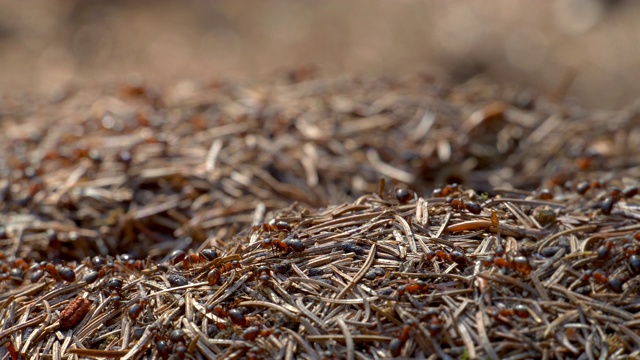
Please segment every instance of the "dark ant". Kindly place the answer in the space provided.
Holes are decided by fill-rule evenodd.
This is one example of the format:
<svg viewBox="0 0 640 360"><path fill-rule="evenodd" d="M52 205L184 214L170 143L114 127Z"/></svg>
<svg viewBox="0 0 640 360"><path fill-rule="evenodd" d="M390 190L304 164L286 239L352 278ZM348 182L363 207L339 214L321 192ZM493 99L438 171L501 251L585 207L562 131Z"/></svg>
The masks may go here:
<svg viewBox="0 0 640 360"><path fill-rule="evenodd" d="M269 279L271 276L271 271L269 267L264 265L259 267L258 267L257 271L258 275L258 278L264 283L266 283Z"/></svg>
<svg viewBox="0 0 640 360"><path fill-rule="evenodd" d="M640 274L640 255L630 255L628 259L628 266L629 270L632 274L636 275Z"/></svg>
<svg viewBox="0 0 640 360"><path fill-rule="evenodd" d="M153 329L155 330L154 340L158 357L162 358L163 359L167 359L169 356L169 346L168 346L166 338L161 336L157 333L157 329Z"/></svg>
<svg viewBox="0 0 640 360"><path fill-rule="evenodd" d="M121 301L123 297L121 291L123 284L122 280L118 278L112 278L108 280L107 285L110 291L110 295L108 299L113 305L116 308L120 306Z"/></svg>
<svg viewBox="0 0 640 360"><path fill-rule="evenodd" d="M104 264L93 268L96 270L90 272L85 276L84 280L89 284L93 283L102 278L113 271L115 266L112 262L106 263L99 262L97 263Z"/></svg>
<svg viewBox="0 0 640 360"><path fill-rule="evenodd" d="M617 201L613 197L609 196L610 197L606 197L603 201L599 203L599 207L602 213L606 215L610 214L613 208L613 207Z"/></svg>
<svg viewBox="0 0 640 360"><path fill-rule="evenodd" d="M623 280L619 278L609 278L607 281L607 285L609 289L616 293L622 293L623 291Z"/></svg>
<svg viewBox="0 0 640 360"><path fill-rule="evenodd" d="M640 273L640 249L636 242L640 233L636 233L632 238L623 239L622 252L627 258L627 263L629 272L634 275ZM595 250L599 261L605 260L611 256L611 252L615 249L614 244L612 240L607 239L607 240ZM612 283L608 283L609 287L614 291L619 289L618 280L615 281L611 280ZM592 274L587 274L585 280L594 275ZM600 283L604 283L603 281L599 281Z"/></svg>
<svg viewBox="0 0 640 360"><path fill-rule="evenodd" d="M401 204L405 204L407 203L413 198L413 194L408 190L400 188L399 187L396 191L396 198Z"/></svg>
<svg viewBox="0 0 640 360"><path fill-rule="evenodd" d="M346 253L354 253L357 255L363 255L365 251L363 247L360 246L353 242L344 242L340 244L342 251Z"/></svg>
<svg viewBox="0 0 640 360"><path fill-rule="evenodd" d="M576 185L575 189L578 194L583 195L590 189L590 183L587 181L581 181Z"/></svg>

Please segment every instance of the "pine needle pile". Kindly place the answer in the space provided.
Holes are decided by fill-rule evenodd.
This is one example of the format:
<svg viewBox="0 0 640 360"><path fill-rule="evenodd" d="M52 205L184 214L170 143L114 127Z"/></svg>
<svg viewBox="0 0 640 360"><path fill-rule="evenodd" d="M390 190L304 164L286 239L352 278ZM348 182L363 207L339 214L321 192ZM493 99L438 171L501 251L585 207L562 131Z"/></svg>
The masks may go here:
<svg viewBox="0 0 640 360"><path fill-rule="evenodd" d="M118 89L70 90L45 101L26 98L4 100L0 172L1 213L0 355L6 358L74 359L79 358L361 359L382 358L493 358L510 359L629 358L640 353L640 197L637 193L640 132L633 127L637 111L590 112L573 105L556 105L541 98L476 80L455 87L429 79L309 79L295 72L289 79L265 84L185 84L161 90L135 82Z"/></svg>

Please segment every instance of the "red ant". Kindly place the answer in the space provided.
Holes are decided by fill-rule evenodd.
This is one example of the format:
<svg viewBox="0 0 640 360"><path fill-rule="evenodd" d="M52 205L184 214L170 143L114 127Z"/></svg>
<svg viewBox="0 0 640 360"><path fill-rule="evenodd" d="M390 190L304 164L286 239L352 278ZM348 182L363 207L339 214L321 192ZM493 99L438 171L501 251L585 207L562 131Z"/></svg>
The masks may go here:
<svg viewBox="0 0 640 360"><path fill-rule="evenodd" d="M205 249L200 252L188 254L181 250L176 250L169 254L168 258L169 258L172 264L183 268L187 269L196 264L202 263L216 259L218 256L217 252L213 249Z"/></svg>
<svg viewBox="0 0 640 360"><path fill-rule="evenodd" d="M522 304L518 304L511 309L503 308L500 309L492 306L487 307L486 311L491 317L499 319L501 317L506 318L516 316L523 319L527 319L530 316L528 308Z"/></svg>
<svg viewBox="0 0 640 360"><path fill-rule="evenodd" d="M165 336L161 336L155 328L154 331L155 334L154 339L158 357L165 359L174 356L179 359L184 359L186 356L189 349L186 345L186 339L185 332L181 329L175 329L170 332L168 340Z"/></svg>
<svg viewBox="0 0 640 360"><path fill-rule="evenodd" d="M251 227L253 231L255 231L274 232L278 231L291 232L291 225L285 221L279 220L277 221L272 219L269 223L265 223Z"/></svg>
<svg viewBox="0 0 640 360"><path fill-rule="evenodd" d="M609 195L599 203L599 207L602 213L606 215L610 214L615 204L624 197L626 198L630 198L634 196L638 193L638 187L632 187L628 188L623 191L616 187L609 188Z"/></svg>
<svg viewBox="0 0 640 360"><path fill-rule="evenodd" d="M582 281L588 281L591 277L598 283L603 285L607 285L609 289L617 293L622 293L624 280L619 278L609 277L605 270L599 269L596 270L589 270L585 272L582 276Z"/></svg>
<svg viewBox="0 0 640 360"><path fill-rule="evenodd" d="M397 293L400 298L406 293L410 294L423 293L429 290L434 288L433 284L429 284L421 280L410 280L407 284L401 285L397 288Z"/></svg>
<svg viewBox="0 0 640 360"><path fill-rule="evenodd" d="M141 294L141 298L136 302L132 304L128 311L128 315L131 319L135 321L139 316L147 305L149 301L141 285L142 284L138 284L138 290L139 288Z"/></svg>
<svg viewBox="0 0 640 360"><path fill-rule="evenodd" d="M37 282L46 273L50 275L54 280L59 281L63 280L69 282L75 281L76 274L75 274L74 270L69 267L65 266L56 266L51 263L42 261L39 265L38 269L32 274L31 279L32 282Z"/></svg>
<svg viewBox="0 0 640 360"><path fill-rule="evenodd" d="M24 278L24 272L29 269L29 264L23 258L17 258L10 262L2 261L0 264L0 272L2 280L6 280L11 279L15 285L19 285L23 282ZM4 261L4 256L2 258Z"/></svg>
<svg viewBox="0 0 640 360"><path fill-rule="evenodd" d="M434 189L433 194L434 197L445 197L450 196L454 193L459 192L459 185L456 183L452 183L454 184L449 184L447 185L443 188L438 188Z"/></svg>
<svg viewBox="0 0 640 360"><path fill-rule="evenodd" d="M261 324L256 324L258 325L253 325L246 328L243 332L243 338L246 340L251 341L255 340L258 336L267 337L271 335L275 332L275 329L266 327Z"/></svg>
<svg viewBox="0 0 640 360"><path fill-rule="evenodd" d="M439 314L437 310L432 310L426 313L426 318L427 316L426 322L426 326L432 338L438 336L442 331L443 325L443 321Z"/></svg>
<svg viewBox="0 0 640 360"><path fill-rule="evenodd" d="M277 238L268 238L263 241L262 246L264 248L270 248L276 251L281 251L287 253L291 251L296 252L303 252L305 249L304 243L298 239L294 239L290 238L285 240L281 240L284 234L283 233Z"/></svg>
<svg viewBox="0 0 640 360"><path fill-rule="evenodd" d="M506 268L514 270L519 273L525 275L530 274L533 269L527 257L521 255L514 258L510 258L510 256L504 257L501 255L496 257L489 257L483 261L484 266L488 266L495 265L500 268ZM498 254L498 251L495 252ZM499 253L503 254L502 252Z"/></svg>
<svg viewBox="0 0 640 360"><path fill-rule="evenodd" d="M636 233L633 237L626 238L622 240L622 252L627 258L628 271L633 275L640 273L640 248L637 243L640 238L640 233ZM615 248L613 241L608 239L595 250L599 261L605 260L610 257L611 253ZM614 290L620 289L616 281L610 280L608 286ZM585 280L592 276L596 275L592 273L585 273ZM605 280L600 281L596 279L596 280L604 284Z"/></svg>
<svg viewBox="0 0 640 360"><path fill-rule="evenodd" d="M226 263L219 268L215 268L210 271L207 276L207 280L210 285L217 285L220 279L222 274L227 272L235 268L239 268L241 266L238 260L233 260L233 261Z"/></svg>
<svg viewBox="0 0 640 360"><path fill-rule="evenodd" d="M482 211L482 206L479 204L473 201L463 201L462 199L456 198L458 199L452 199L448 201L450 205L453 209L458 211L462 210L466 210L473 214L480 214Z"/></svg>
<svg viewBox="0 0 640 360"><path fill-rule="evenodd" d="M604 244L597 248L596 252L598 257L598 259L602 260L608 257L613 247L613 241L612 241L608 239L604 242Z"/></svg>
<svg viewBox="0 0 640 360"><path fill-rule="evenodd" d="M246 340L252 341L259 336L267 337L275 333L275 329L266 327L262 324L258 323L256 318L245 316L241 310L235 308L227 310L221 305L220 304L213 306L207 306L207 311L211 312L220 318L227 318L235 325L244 328L243 337ZM226 328L226 324L218 323L218 328Z"/></svg>
<svg viewBox="0 0 640 360"><path fill-rule="evenodd" d="M389 344L389 351L393 357L400 357L402 349L409 338L412 330L416 325L413 320L409 319L405 323L402 328L398 337L391 340Z"/></svg>
<svg viewBox="0 0 640 360"><path fill-rule="evenodd" d="M433 260L435 257L442 261L453 261L459 264L464 264L467 262L467 258L461 250L453 250L450 254L440 249L435 250L427 252L426 257L427 255L427 260Z"/></svg>
<svg viewBox="0 0 640 360"><path fill-rule="evenodd" d="M411 335L411 333L417 324L412 319L408 319L403 325L397 338L392 339L389 345L389 351L393 357L399 357L401 354L402 348L405 344ZM442 332L443 322L439 314L436 310L431 310L426 315L426 327L429 332L431 337L436 337Z"/></svg>

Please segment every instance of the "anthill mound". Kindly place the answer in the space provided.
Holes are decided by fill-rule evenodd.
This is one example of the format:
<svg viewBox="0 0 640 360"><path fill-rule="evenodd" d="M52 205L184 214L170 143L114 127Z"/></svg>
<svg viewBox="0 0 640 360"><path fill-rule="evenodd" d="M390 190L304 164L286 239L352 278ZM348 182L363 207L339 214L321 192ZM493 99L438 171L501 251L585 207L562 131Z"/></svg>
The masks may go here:
<svg viewBox="0 0 640 360"><path fill-rule="evenodd" d="M1 350L6 358L309 358L313 359L415 357L450 358L626 358L640 351L639 279L640 269L640 215L637 191L640 130L635 127L637 109L612 112L589 111L575 105L557 105L538 96L475 79L457 86L422 77L402 79L318 79L302 71L265 83L183 83L166 90L135 82L116 87L66 89L44 97L4 97L2 103L0 178L2 273L0 288Z"/></svg>

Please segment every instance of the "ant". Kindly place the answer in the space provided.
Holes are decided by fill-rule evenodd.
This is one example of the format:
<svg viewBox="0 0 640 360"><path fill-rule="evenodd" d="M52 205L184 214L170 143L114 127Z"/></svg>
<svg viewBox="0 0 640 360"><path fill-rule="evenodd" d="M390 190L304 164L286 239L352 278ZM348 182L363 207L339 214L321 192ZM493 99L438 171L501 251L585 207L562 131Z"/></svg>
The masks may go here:
<svg viewBox="0 0 640 360"><path fill-rule="evenodd" d="M277 332L276 329L267 327L259 322L253 317L247 317L240 309L234 308L226 310L222 305L219 304L214 306L208 305L206 308L207 312L211 312L221 319L227 318L235 325L244 328L243 333L243 339L250 341L255 340L258 336L267 337ZM218 328L222 329L226 328L226 324L218 323Z"/></svg>
<svg viewBox="0 0 640 360"><path fill-rule="evenodd" d="M228 317L228 312L225 307L224 307L220 304L214 305L210 304L206 306L206 311L210 313L212 313L216 316L221 319L224 319ZM223 330L227 328L227 324L223 322L217 322L216 325L217 330Z"/></svg>
<svg viewBox="0 0 640 360"><path fill-rule="evenodd" d="M628 261L628 267L630 271L633 275L637 275L640 274L640 255L636 254L629 256Z"/></svg>
<svg viewBox="0 0 640 360"><path fill-rule="evenodd" d="M620 201L623 197L628 199L638 194L638 190L637 186L632 186L621 190L616 187L611 187L609 190L608 196L603 199L598 205L598 206L603 214L608 215L612 212L614 205Z"/></svg>
<svg viewBox="0 0 640 360"><path fill-rule="evenodd" d="M594 270L587 270L582 276L582 281L587 281L591 278L596 282L600 284L605 285L611 290L617 293L623 293L623 288L624 280L619 278L611 277L604 270L600 269Z"/></svg>
<svg viewBox="0 0 640 360"><path fill-rule="evenodd" d="M273 334L276 330L273 328L268 328L261 324L249 326L243 331L243 338L246 340L251 341L255 340L258 336L260 336L265 338Z"/></svg>
<svg viewBox="0 0 640 360"><path fill-rule="evenodd" d="M285 221L273 219L267 223L262 224L253 226L252 229L254 231L258 231L260 230L264 232L278 232L276 231L290 232L292 228L290 224Z"/></svg>
<svg viewBox="0 0 640 360"><path fill-rule="evenodd" d="M522 319L526 319L530 317L529 310L526 306L522 304L518 304L511 309L503 308L499 308L492 306L486 308L487 313L494 319L500 319L500 317L505 318L516 316Z"/></svg>
<svg viewBox="0 0 640 360"><path fill-rule="evenodd" d="M29 269L29 265L26 260L21 258L17 258L9 262L3 261L0 264L0 272L2 275L2 280L6 280L11 279L14 284L18 285L22 284L24 277L24 272ZM1 259L4 260L4 257Z"/></svg>
<svg viewBox="0 0 640 360"><path fill-rule="evenodd" d="M477 215L482 212L482 206L476 202L472 201L464 201L458 198L455 199L447 198L447 201L453 209L458 211L462 210L466 210L473 214Z"/></svg>
<svg viewBox="0 0 640 360"><path fill-rule="evenodd" d="M496 250L496 257L489 257L483 261L483 265L489 267L487 266L495 265L500 268L515 270L518 273L525 275L529 275L533 269L527 257L520 255L513 258L510 256L503 257L504 253L505 252Z"/></svg>
<svg viewBox="0 0 640 360"><path fill-rule="evenodd" d="M187 353L192 351L192 344L189 346L186 345L188 340L183 329L175 329L171 331L168 338L164 335L160 335L157 328L152 330L154 334L154 340L158 357L163 359L174 358L183 359L187 357Z"/></svg>
<svg viewBox="0 0 640 360"><path fill-rule="evenodd" d="M207 275L207 280L210 285L217 285L220 279L222 274L227 272L235 268L239 268L241 266L238 260L233 260L233 261L226 263L220 267L212 269Z"/></svg>
<svg viewBox="0 0 640 360"><path fill-rule="evenodd" d="M441 334L443 327L443 321L438 311L436 310L432 310L426 313L427 317L426 324L427 329L432 337L436 337Z"/></svg>
<svg viewBox="0 0 640 360"><path fill-rule="evenodd" d="M626 255L627 264L629 272L633 275L640 274L640 248L638 245L638 241L640 241L640 233L636 233L631 237L622 239L622 252L625 257ZM608 239L596 249L596 254L599 261L603 261L609 258L611 254L616 248L612 240ZM585 280L594 275L591 273L585 273ZM617 284L614 280L614 285L608 284L613 289L617 288ZM604 280L598 282L604 283Z"/></svg>
<svg viewBox="0 0 640 360"><path fill-rule="evenodd" d="M259 267L258 266L257 271L259 280L265 283L268 281L271 276L271 271L269 267L265 265L263 265Z"/></svg>
<svg viewBox="0 0 640 360"><path fill-rule="evenodd" d="M119 255L115 263L115 265L119 266L121 269L124 268L131 270L139 271L143 271L147 265L146 261L142 260L138 260L134 259L131 255L125 254L121 254L123 255ZM99 259L99 257L95 257Z"/></svg>
<svg viewBox="0 0 640 360"><path fill-rule="evenodd" d="M262 246L264 248L270 248L275 251L281 251L287 253L291 251L296 252L302 252L305 250L305 246L303 242L298 239L289 238L282 241L284 235L282 232L278 238L268 238L263 241Z"/></svg>
<svg viewBox="0 0 640 360"><path fill-rule="evenodd" d="M175 250L167 256L172 264L179 267L187 269L196 264L202 263L214 260L218 257L217 251L213 249L205 249L198 253L187 254L182 250Z"/></svg>
<svg viewBox="0 0 640 360"><path fill-rule="evenodd" d="M537 195L538 199L543 200L552 200L554 196L553 192L548 188L542 188Z"/></svg>
<svg viewBox="0 0 640 360"><path fill-rule="evenodd" d="M451 253L447 253L440 249L435 250L427 252L426 257L427 255L427 260L432 260L437 257L439 260L446 261L451 261L455 262L459 264L464 264L467 262L467 258L461 250L455 249Z"/></svg>
<svg viewBox="0 0 640 360"><path fill-rule="evenodd" d="M402 349L409 338L412 330L417 326L413 320L409 319L404 324L402 328L398 337L392 339L389 344L389 351L393 357L400 357Z"/></svg>
<svg viewBox="0 0 640 360"><path fill-rule="evenodd" d="M59 281L63 280L69 282L75 282L76 276L74 270L69 267L65 266L56 266L50 262L42 261L38 266L36 271L32 274L31 279L32 282L36 282L40 280L45 274L49 274L55 281Z"/></svg>
<svg viewBox="0 0 640 360"><path fill-rule="evenodd" d="M400 204L406 204L413 199L413 194L409 190L401 188L397 188L395 192L396 199L398 200Z"/></svg>
<svg viewBox="0 0 640 360"><path fill-rule="evenodd" d="M389 351L393 357L400 357L402 349L410 337L413 330L416 328L417 324L411 319L407 319L403 325L397 337L392 339L389 345ZM443 327L443 322L437 310L429 310L426 315L426 327L431 337L436 337L441 334Z"/></svg>
<svg viewBox="0 0 640 360"><path fill-rule="evenodd" d="M456 182L451 184L447 184L444 188L438 188L434 189L432 195L435 197L445 197L453 195L455 193L459 193L460 191L459 186Z"/></svg>
<svg viewBox="0 0 640 360"><path fill-rule="evenodd" d="M398 297L402 297L405 293L410 294L423 293L429 290L434 288L434 286L421 280L411 280L405 284L401 285L397 288L397 293Z"/></svg>
<svg viewBox="0 0 640 360"><path fill-rule="evenodd" d="M148 298L141 284L138 282L137 286L141 295L140 299L139 299L131 305L128 311L128 315L131 320L135 321L145 309L149 302Z"/></svg>
<svg viewBox="0 0 640 360"><path fill-rule="evenodd" d="M609 256L614 245L613 243L614 242L609 239L607 239L604 243L597 248L596 253L599 260L603 260L609 257Z"/></svg>

